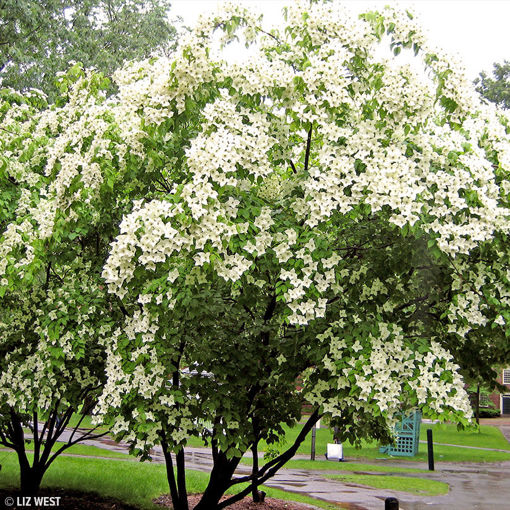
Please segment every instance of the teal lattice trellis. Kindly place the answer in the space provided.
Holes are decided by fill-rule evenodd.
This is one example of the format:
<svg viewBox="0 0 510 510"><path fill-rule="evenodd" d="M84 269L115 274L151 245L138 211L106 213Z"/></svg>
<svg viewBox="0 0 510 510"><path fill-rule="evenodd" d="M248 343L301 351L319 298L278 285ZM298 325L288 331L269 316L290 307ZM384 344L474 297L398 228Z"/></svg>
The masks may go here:
<svg viewBox="0 0 510 510"><path fill-rule="evenodd" d="M401 421L395 425L395 430L396 438L395 445L382 446L379 451L382 453L398 456L414 456L418 453L419 443L419 437L422 413L417 411L409 415L402 415Z"/></svg>

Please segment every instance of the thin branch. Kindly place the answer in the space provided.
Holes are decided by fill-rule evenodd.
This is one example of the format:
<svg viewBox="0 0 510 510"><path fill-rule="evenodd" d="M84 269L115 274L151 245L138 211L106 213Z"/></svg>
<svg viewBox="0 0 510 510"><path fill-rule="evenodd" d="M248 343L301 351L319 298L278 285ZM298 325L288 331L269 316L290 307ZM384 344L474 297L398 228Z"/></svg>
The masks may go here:
<svg viewBox="0 0 510 510"><path fill-rule="evenodd" d="M394 309L393 312L397 312L402 310L414 304L417 304L421 302L426 301L429 297L429 293L424 296L418 297L399 306Z"/></svg>
<svg viewBox="0 0 510 510"><path fill-rule="evenodd" d="M128 312L124 306L120 298L116 298L118 299L119 307L121 311L125 317L129 317L129 313Z"/></svg>
<svg viewBox="0 0 510 510"><path fill-rule="evenodd" d="M34 463L37 464L39 460L40 448L41 443L43 438L42 435L43 434L39 435L38 430L38 415L36 411L34 411L33 416L33 423L34 431L33 429L34 445Z"/></svg>
<svg viewBox="0 0 510 510"><path fill-rule="evenodd" d="M64 281L62 277L58 275L54 268L52 267L51 266L51 271L56 278L61 282L63 282Z"/></svg>
<svg viewBox="0 0 510 510"><path fill-rule="evenodd" d="M309 161L310 152L311 148L311 144L312 134L313 124L311 124L308 133L306 150L305 154L304 167L304 171L306 172L308 171Z"/></svg>
<svg viewBox="0 0 510 510"><path fill-rule="evenodd" d="M69 441L72 441L73 438L83 420L85 416L85 412L84 414L83 412L77 424L74 426L73 431L70 436ZM64 424L64 427L68 424L73 413L71 413L69 417L70 418L66 420ZM74 412L74 409L70 407L66 412L66 414L68 413L71 408Z"/></svg>
<svg viewBox="0 0 510 510"><path fill-rule="evenodd" d="M11 439L14 444L16 444L17 443L16 438L17 440L16 435L15 428L12 421L12 416L11 419L8 423L7 421L7 434Z"/></svg>
<svg viewBox="0 0 510 510"><path fill-rule="evenodd" d="M2 427L0 427L0 444L7 447L8 448L16 449L16 447L14 443L10 442L8 438L8 434L4 431Z"/></svg>
<svg viewBox="0 0 510 510"><path fill-rule="evenodd" d="M257 27L257 30L262 33L266 35L267 35L275 40L280 46L282 43L282 41L277 37L275 35L268 32L259 27Z"/></svg>
<svg viewBox="0 0 510 510"><path fill-rule="evenodd" d="M235 478L230 481L229 486L230 487L237 484L253 481L258 485L259 485L274 475L286 462L292 458L310 430L320 417L318 410L315 410L305 424L291 447L283 453L263 466L255 475L251 475ZM251 485L245 495L249 493L251 489ZM228 501L234 502L231 497Z"/></svg>
<svg viewBox="0 0 510 510"><path fill-rule="evenodd" d="M155 179L155 181L163 187L164 191L168 192L169 194L171 191L171 189L166 182L167 181L162 181L158 179Z"/></svg>
<svg viewBox="0 0 510 510"><path fill-rule="evenodd" d="M101 434L89 435L89 432L88 432L79 438L71 442L66 443L55 452L48 460L45 464L46 468L50 466L53 461L64 451L74 445L85 440L90 440L97 439L103 437L109 433L109 431L107 431ZM95 430L97 428L91 430Z"/></svg>
<svg viewBox="0 0 510 510"><path fill-rule="evenodd" d="M48 290L50 276L51 268L51 260L48 264L46 271L46 278L44 286L46 291Z"/></svg>

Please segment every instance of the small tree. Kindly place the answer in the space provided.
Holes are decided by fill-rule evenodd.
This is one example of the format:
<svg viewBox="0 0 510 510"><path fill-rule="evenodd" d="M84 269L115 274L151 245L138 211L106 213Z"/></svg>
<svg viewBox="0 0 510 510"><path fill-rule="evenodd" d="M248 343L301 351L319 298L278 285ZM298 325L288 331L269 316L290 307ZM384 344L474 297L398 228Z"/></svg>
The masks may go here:
<svg viewBox="0 0 510 510"><path fill-rule="evenodd" d="M23 90L36 87L42 90L53 100L59 95L55 82L57 73L66 71L70 61L82 62L85 67L94 67L109 76L127 60L145 58L158 49L168 51L175 44L176 32L169 19L170 2L165 0L7 0L0 5L0 78L3 86Z"/></svg>
<svg viewBox="0 0 510 510"><path fill-rule="evenodd" d="M510 109L510 62L505 60L503 64L495 63L493 65L492 77L488 76L486 72L481 72L475 81L476 89L481 95L490 101L505 109Z"/></svg>
<svg viewBox="0 0 510 510"><path fill-rule="evenodd" d="M68 169L71 141L60 147L61 153L53 152L54 160L46 153L52 135L64 131L74 122L82 126L94 120L94 129L99 130L102 96L101 87L108 85L100 74L86 82L84 72L76 65L62 79L65 90L72 83L78 81L73 95L60 97L61 108L47 109L44 98L38 93L21 94L10 89L2 89L0 97L0 112L2 119L0 174L1 231L0 246L0 294L2 301L0 312L0 444L15 450L19 459L21 492L28 495L37 494L43 475L59 454L78 442L103 435L94 428L85 432L79 429L85 414L90 411L90 402L97 398L105 378L105 354L102 346L119 312L108 299L100 274L112 226L101 224L103 218L88 194L78 212L65 203L81 185L51 171L52 167ZM82 101L98 108L92 112L80 112L79 119L69 113ZM107 157L88 145L98 167ZM102 206L109 208L110 219L114 213L104 192ZM69 428L70 420L80 408L82 416ZM78 162L82 177L88 178L82 163ZM33 449L33 461L29 460L26 449Z"/></svg>

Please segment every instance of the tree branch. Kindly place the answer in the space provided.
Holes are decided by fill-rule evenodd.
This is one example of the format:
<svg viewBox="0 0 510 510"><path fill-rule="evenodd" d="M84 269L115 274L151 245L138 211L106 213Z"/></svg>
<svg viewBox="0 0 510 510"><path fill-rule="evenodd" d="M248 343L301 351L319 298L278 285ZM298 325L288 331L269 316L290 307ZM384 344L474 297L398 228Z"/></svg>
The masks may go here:
<svg viewBox="0 0 510 510"><path fill-rule="evenodd" d="M429 297L429 293L424 296L418 297L399 306L394 309L393 312L397 312L402 310L414 304L417 304L421 302L426 301Z"/></svg>
<svg viewBox="0 0 510 510"><path fill-rule="evenodd" d="M0 444L9 448L15 449L15 447L14 443L10 442L8 437L8 433L2 428L4 427L0 427Z"/></svg>
<svg viewBox="0 0 510 510"><path fill-rule="evenodd" d="M306 172L308 171L309 161L310 152L311 148L311 144L312 134L313 124L311 124L308 133L306 150L305 154L304 167L304 171Z"/></svg>
<svg viewBox="0 0 510 510"><path fill-rule="evenodd" d="M219 507L221 508L241 499L249 493L252 489L252 484L260 485L273 476L286 462L292 458L310 430L320 417L318 409L316 409L309 418L298 435L294 443L290 448L280 455L266 464L256 473L248 476L235 478L230 481L229 487L240 483L253 482L249 487L223 503L229 503ZM238 498L241 494L243 495Z"/></svg>
<svg viewBox="0 0 510 510"><path fill-rule="evenodd" d="M42 435L43 434L39 435L38 430L38 415L36 411L34 411L33 416L33 423L34 431L33 429L34 445L34 463L37 464L39 460L40 449L40 445L43 438Z"/></svg>

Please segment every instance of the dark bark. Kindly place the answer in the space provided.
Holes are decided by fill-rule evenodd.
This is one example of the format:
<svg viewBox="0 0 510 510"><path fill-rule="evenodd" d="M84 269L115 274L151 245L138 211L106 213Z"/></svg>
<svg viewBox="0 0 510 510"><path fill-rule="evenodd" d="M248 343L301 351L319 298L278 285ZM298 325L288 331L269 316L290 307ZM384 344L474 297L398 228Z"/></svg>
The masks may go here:
<svg viewBox="0 0 510 510"><path fill-rule="evenodd" d="M184 449L182 449L176 454L177 472L177 486L180 498L180 510L188 510L187 491L186 487L185 472L185 458Z"/></svg>
<svg viewBox="0 0 510 510"><path fill-rule="evenodd" d="M85 432L81 431L78 437L74 437L83 417L73 429L69 439L55 451L54 446L68 425L75 410L75 407L68 407L64 412L61 408L59 399L57 401L39 430L39 413L34 412L27 426L27 417L22 417L11 408L8 421L0 428L0 444L13 449L17 453L20 470L20 488L23 495L32 496L37 495L43 477L48 468L61 453L70 447L86 439L93 439L103 436L108 433L94 434L95 428ZM33 459L31 465L26 453L24 426L30 427L33 435ZM81 396L85 396L96 388L88 388L83 391Z"/></svg>
<svg viewBox="0 0 510 510"><path fill-rule="evenodd" d="M217 510L223 507L219 503L220 499L231 484L232 476L241 458L228 459L224 452L218 451L214 457L214 462L208 485L199 503L195 506L194 510Z"/></svg>
<svg viewBox="0 0 510 510"><path fill-rule="evenodd" d="M185 508L182 506L181 499L177 485L176 480L171 453L168 447L166 440L162 437L161 443L165 459L167 479L169 486L172 503L174 510L188 510L187 501L187 494L184 495L186 502L186 506Z"/></svg>
<svg viewBox="0 0 510 510"><path fill-rule="evenodd" d="M207 507L213 510L220 510L242 499L252 492L254 487L258 487L275 474L286 462L292 458L310 430L320 417L318 410L315 410L304 425L292 446L283 453L260 468L257 473L253 473L248 476L231 479L228 485L229 487L240 483L251 482L249 486L238 493L222 502L216 506L206 507L195 507L195 510L206 510ZM236 465L240 459L237 459Z"/></svg>
<svg viewBox="0 0 510 510"><path fill-rule="evenodd" d="M311 147L312 135L313 125L310 125L309 131L308 132L306 149L305 156L304 164L304 168L305 174L308 170L310 153Z"/></svg>
<svg viewBox="0 0 510 510"><path fill-rule="evenodd" d="M176 459L177 477L174 471L174 467L171 452L168 446L167 437L165 431L162 431L160 435L161 437L161 444L165 458L167 478L169 486L172 503L174 510L188 510L188 503L185 473L185 458L184 449L182 449L175 455ZM180 387L180 374L179 372L180 362L185 346L185 341L181 340L178 358L176 362L177 369L172 373L172 382L175 387Z"/></svg>
<svg viewBox="0 0 510 510"><path fill-rule="evenodd" d="M478 382L477 387L477 389L475 397L475 414L476 422L479 426L480 422L480 385Z"/></svg>
<svg viewBox="0 0 510 510"><path fill-rule="evenodd" d="M20 491L23 496L37 496L45 470L40 466L34 467L30 467L27 459L23 452L22 458L18 453L18 457L20 465Z"/></svg>
<svg viewBox="0 0 510 510"><path fill-rule="evenodd" d="M251 449L252 451L252 455L253 459L252 464L252 475L256 480L256 475L259 469L258 458L258 443L254 442ZM258 490L258 486L256 484L252 484L252 497L254 502L262 502L264 498L263 494Z"/></svg>

